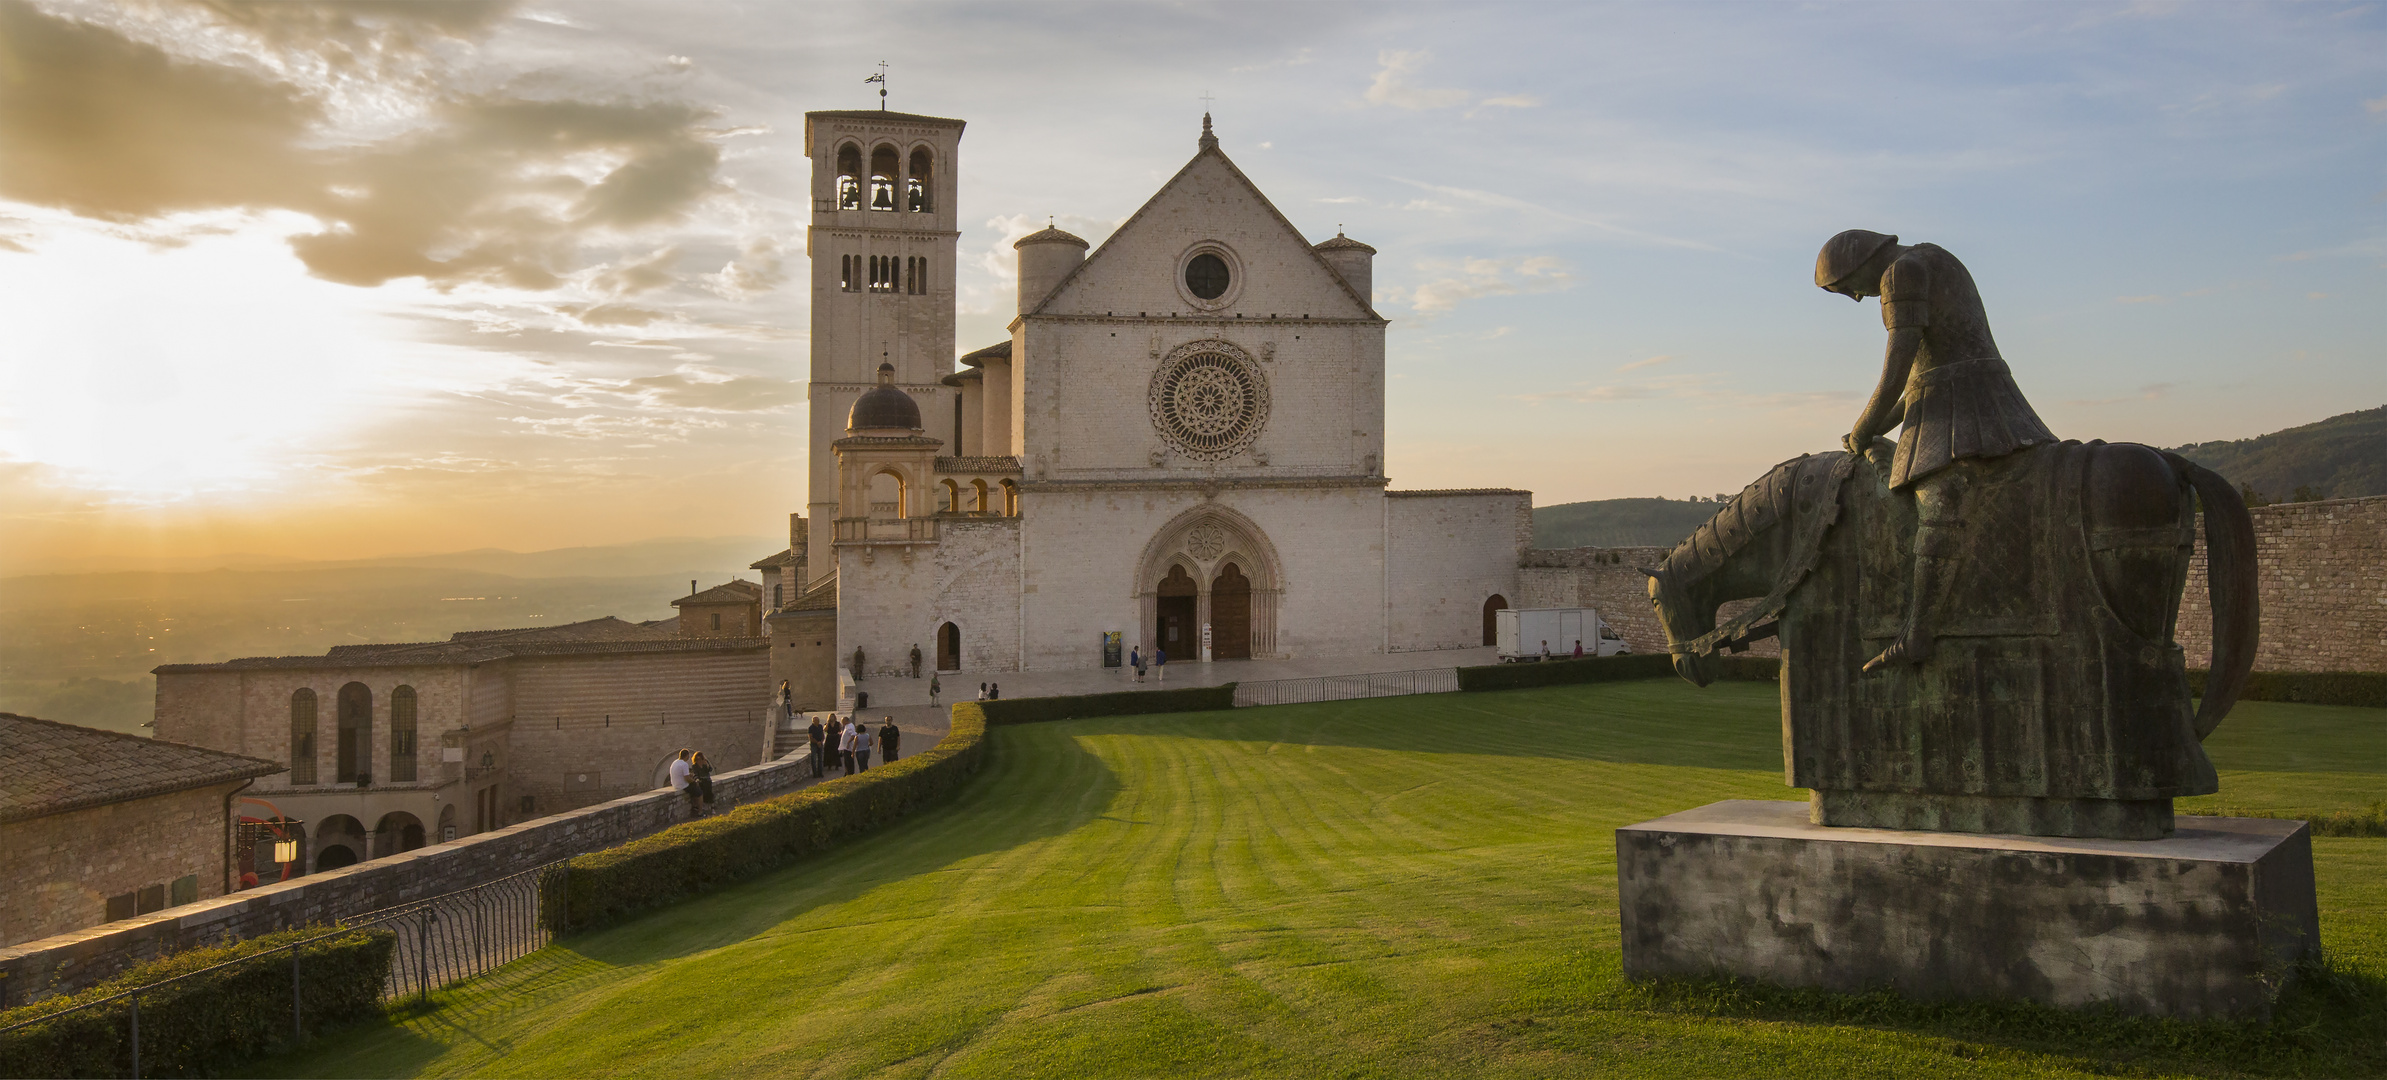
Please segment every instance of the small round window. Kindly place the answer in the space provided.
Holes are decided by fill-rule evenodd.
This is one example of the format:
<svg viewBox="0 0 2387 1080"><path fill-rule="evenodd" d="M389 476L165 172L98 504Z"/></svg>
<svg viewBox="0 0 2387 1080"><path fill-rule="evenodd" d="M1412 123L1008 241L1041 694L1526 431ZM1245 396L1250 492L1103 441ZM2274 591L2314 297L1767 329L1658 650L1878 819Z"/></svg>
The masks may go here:
<svg viewBox="0 0 2387 1080"><path fill-rule="evenodd" d="M1185 279L1188 289L1197 297L1204 300L1215 300L1227 291L1230 281L1229 269L1225 261L1217 254L1205 252L1197 255L1186 264Z"/></svg>

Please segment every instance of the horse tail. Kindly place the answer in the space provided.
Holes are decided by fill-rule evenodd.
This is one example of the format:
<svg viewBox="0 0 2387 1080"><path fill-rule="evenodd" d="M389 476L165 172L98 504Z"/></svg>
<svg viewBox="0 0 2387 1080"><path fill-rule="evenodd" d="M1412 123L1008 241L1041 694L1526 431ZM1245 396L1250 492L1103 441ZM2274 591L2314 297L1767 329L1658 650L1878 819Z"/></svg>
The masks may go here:
<svg viewBox="0 0 2387 1080"><path fill-rule="evenodd" d="M2200 741L2209 735L2228 714L2245 689L2254 662L2259 633L2259 599L2255 557L2255 538L2250 514L2238 491L2222 476L2174 454L2165 454L2175 468L2188 478L2201 502L2208 559L2208 590L2212 622L2212 650L2208 676L2194 726Z"/></svg>

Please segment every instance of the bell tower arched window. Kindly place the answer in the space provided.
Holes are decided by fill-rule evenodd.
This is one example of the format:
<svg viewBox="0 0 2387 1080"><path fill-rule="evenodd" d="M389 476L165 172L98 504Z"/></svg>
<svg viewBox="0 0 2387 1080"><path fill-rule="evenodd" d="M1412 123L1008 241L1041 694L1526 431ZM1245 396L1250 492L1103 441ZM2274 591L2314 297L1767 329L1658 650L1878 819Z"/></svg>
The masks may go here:
<svg viewBox="0 0 2387 1080"><path fill-rule="evenodd" d="M861 187L862 167L861 151L857 145L848 142L839 148L837 158L836 200L838 209L844 210L861 209L863 196Z"/></svg>
<svg viewBox="0 0 2387 1080"><path fill-rule="evenodd" d="M932 197L933 186L932 155L925 146L913 150L910 156L905 195L905 209L910 212L925 213L933 210Z"/></svg>
<svg viewBox="0 0 2387 1080"><path fill-rule="evenodd" d="M896 150L891 146L883 145L872 151L869 186L869 209L876 211L893 211L897 209L895 189L899 172L899 164Z"/></svg>

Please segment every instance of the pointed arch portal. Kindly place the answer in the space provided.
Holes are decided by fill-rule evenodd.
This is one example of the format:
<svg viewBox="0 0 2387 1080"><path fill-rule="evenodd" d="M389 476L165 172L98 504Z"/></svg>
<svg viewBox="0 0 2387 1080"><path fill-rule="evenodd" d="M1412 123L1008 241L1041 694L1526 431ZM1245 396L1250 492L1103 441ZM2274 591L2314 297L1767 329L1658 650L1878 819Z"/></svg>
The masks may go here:
<svg viewBox="0 0 2387 1080"><path fill-rule="evenodd" d="M1278 610L1285 586L1283 565L1267 536L1247 516L1227 507L1209 503L1183 513L1155 533L1141 557L1136 581L1145 649L1164 648L1173 662L1201 660L1201 627L1210 625L1213 660L1280 656L1277 641Z"/></svg>

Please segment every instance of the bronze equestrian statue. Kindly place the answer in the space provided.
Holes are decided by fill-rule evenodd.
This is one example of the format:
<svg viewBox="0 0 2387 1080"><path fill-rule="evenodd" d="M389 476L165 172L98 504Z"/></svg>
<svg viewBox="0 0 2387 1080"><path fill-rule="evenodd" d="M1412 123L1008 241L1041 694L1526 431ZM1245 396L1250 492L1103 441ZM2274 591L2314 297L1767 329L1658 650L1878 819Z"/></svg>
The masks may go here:
<svg viewBox="0 0 2387 1080"><path fill-rule="evenodd" d="M1855 229L1832 238L1817 259L1816 284L1854 299L1880 295L1889 339L1882 380L1840 451L1804 456L1771 469L1646 574L1677 672L1702 687L1718 675L1718 654L1779 635L1787 783L1811 790L1812 820L1827 825L2141 839L2170 834L2173 798L2217 791L2217 775L2199 745L2235 704L2253 662L2257 623L2252 524L2238 492L2218 474L2146 445L2057 441L2024 399L1995 345L1971 275L1945 249ZM2174 625L2187 580L2200 502L2207 545L2214 652L2200 707L2193 700ZM1719 628L1718 605L1753 598L1758 601ZM1896 444L1879 436L1903 420Z"/></svg>

